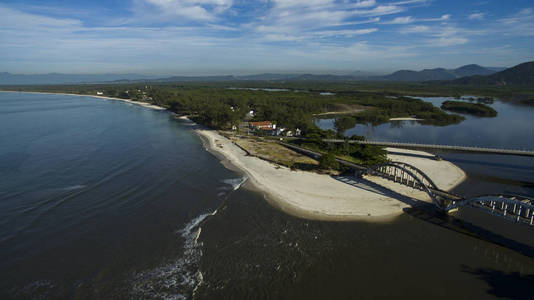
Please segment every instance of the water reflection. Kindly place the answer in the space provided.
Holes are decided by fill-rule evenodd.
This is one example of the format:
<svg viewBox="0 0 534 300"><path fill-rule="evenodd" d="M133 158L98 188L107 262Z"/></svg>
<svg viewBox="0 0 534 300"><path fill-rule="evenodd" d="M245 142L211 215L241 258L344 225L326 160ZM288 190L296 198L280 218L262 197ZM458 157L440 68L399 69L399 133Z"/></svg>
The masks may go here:
<svg viewBox="0 0 534 300"><path fill-rule="evenodd" d="M422 125L415 121L396 121L376 126L369 124L358 124L353 128L345 131L345 136L361 135L371 140L411 142L415 143L456 145L514 149L527 149L534 150L534 131L527 130L534 114L534 107L516 105L508 102L497 100L492 104L488 104L499 112L496 118L483 118L465 115L466 120L458 124L442 127L427 125ZM334 129L334 119L317 119L315 124L324 129ZM442 102L455 99L444 97L438 98L421 98L422 100L430 102L439 107Z"/></svg>

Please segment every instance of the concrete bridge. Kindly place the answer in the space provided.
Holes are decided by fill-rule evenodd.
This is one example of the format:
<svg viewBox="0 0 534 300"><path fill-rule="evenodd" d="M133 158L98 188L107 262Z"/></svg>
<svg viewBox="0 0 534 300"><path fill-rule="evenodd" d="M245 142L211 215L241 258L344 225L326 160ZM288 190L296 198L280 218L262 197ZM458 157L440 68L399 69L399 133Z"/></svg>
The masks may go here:
<svg viewBox="0 0 534 300"><path fill-rule="evenodd" d="M427 193L438 210L448 213L452 212L463 206L472 206L483 210L495 216L498 216L516 222L534 226L534 199L522 196L501 194L495 195L483 195L475 197L466 197L439 189L434 183L423 171L412 165L400 162L390 162L369 167L362 166L342 159L336 158L337 162L353 170L358 177L365 175L377 176ZM290 144L284 143L279 143L297 152L317 159L321 157L320 153Z"/></svg>
<svg viewBox="0 0 534 300"><path fill-rule="evenodd" d="M518 195L497 194L493 195L483 195L469 198L446 191L441 190L421 171L415 167L405 163L393 162L371 167L366 170L365 174L377 176L420 190L425 191L430 197L437 208L442 211L448 213L454 211L463 206L472 206L483 210L493 215L508 219L515 222L527 224L533 227L534 223L534 199Z"/></svg>
<svg viewBox="0 0 534 300"><path fill-rule="evenodd" d="M456 151L476 153L491 154L509 155L526 156L534 157L534 151L526 150L499 149L495 148L490 148L472 147L464 146L442 145L427 144L407 143L392 142L370 141L347 140L339 139L323 139L323 142L340 143L345 143L346 141L349 143L355 143L367 145L373 145L390 147L397 148L404 148L426 150L443 150Z"/></svg>

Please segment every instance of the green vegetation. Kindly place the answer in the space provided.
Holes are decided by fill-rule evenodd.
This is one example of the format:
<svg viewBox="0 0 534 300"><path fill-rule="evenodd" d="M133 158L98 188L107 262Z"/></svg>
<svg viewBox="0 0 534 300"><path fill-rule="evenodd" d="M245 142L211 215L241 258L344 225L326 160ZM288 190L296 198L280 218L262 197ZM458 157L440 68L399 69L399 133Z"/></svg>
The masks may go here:
<svg viewBox="0 0 534 300"><path fill-rule="evenodd" d="M462 113L469 114L477 116L486 117L496 117L498 112L491 107L484 104L478 103L469 103L458 101L445 101L441 106L442 109Z"/></svg>
<svg viewBox="0 0 534 300"><path fill-rule="evenodd" d="M382 147L370 145L363 145L355 143L349 143L347 138L345 143L328 143L321 141L324 139L343 138L339 135L332 131L313 129L308 132L307 139L298 139L292 140L289 142L301 147L325 154L333 155L339 158L358 164L366 166L370 166L382 163L387 162L387 151ZM351 140L363 140L364 138L360 136L352 136Z"/></svg>
<svg viewBox="0 0 534 300"><path fill-rule="evenodd" d="M339 169L339 164L336 160L336 156L333 152L329 152L321 156L321 158L319 160L319 166L324 169L331 169L335 170Z"/></svg>
<svg viewBox="0 0 534 300"><path fill-rule="evenodd" d="M166 108L180 115L188 115L197 122L216 129L230 129L234 125L238 127L244 121L271 121L290 130L301 129L304 138L311 139L305 147L325 153L333 152L337 157L345 158L354 162L369 165L385 161L385 152L379 147L350 144L333 145L320 142L320 138L344 138L343 133L358 123L378 125L389 122L389 118L402 117L415 117L423 120L418 123L441 126L460 122L465 118L455 114L450 114L422 100L403 96L451 96L466 95L500 97L508 95L511 101L522 101L526 104L531 104L534 96L534 89L527 86L520 87L500 86L486 87L442 85L433 83L331 82L297 81L233 81L229 82L151 83L78 85L32 86L3 86L3 90L35 91L95 95L100 91L104 96L124 98L155 104ZM313 121L317 114L336 111L340 116L335 123L337 132L320 130ZM246 89L251 87L288 89L288 91L267 91ZM322 96L320 92L330 92L334 95ZM247 115L250 110L255 111L253 116ZM354 139L364 139L355 135Z"/></svg>

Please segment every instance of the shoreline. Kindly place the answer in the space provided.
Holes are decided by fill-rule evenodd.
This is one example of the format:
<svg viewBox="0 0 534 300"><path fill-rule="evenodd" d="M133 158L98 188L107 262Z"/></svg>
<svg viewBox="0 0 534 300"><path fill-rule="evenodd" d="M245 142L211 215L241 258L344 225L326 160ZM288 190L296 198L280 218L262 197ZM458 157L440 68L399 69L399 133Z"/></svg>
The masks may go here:
<svg viewBox="0 0 534 300"><path fill-rule="evenodd" d="M390 118L389 121L423 121L424 119L417 118L411 117L400 117L398 118Z"/></svg>
<svg viewBox="0 0 534 300"><path fill-rule="evenodd" d="M197 127L192 130L200 137L207 151L219 158L222 164L229 169L240 172L248 177L247 188L260 192L264 195L265 200L272 206L294 216L307 219L329 221L348 221L391 222L397 217L403 214L403 209L410 207L418 201L431 201L427 194L393 182L371 177L360 180L353 178L326 175L303 171L294 171L246 154L242 149L216 131L198 125L186 117L178 118ZM462 182L466 177L464 172L452 163L444 161L437 161L424 157L416 157L418 167L425 171L430 170L435 172L431 175L442 175L433 179L439 187L450 190ZM415 160L410 155L403 160ZM444 170L448 176L443 176Z"/></svg>
<svg viewBox="0 0 534 300"><path fill-rule="evenodd" d="M90 97L107 100L120 101L147 108L154 110L167 110L166 108L153 104L130 100L132 99L126 99L110 97L97 95L88 95L76 94L66 93L48 92L44 92L22 91L14 91L0 90L0 92L19 93L41 94L62 95L74 96L85 97Z"/></svg>

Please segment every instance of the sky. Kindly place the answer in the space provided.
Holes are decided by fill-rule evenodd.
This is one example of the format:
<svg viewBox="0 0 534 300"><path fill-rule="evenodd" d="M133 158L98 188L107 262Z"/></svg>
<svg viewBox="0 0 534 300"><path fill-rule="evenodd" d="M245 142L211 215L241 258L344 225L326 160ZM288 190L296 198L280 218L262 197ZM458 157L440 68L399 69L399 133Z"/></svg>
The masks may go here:
<svg viewBox="0 0 534 300"><path fill-rule="evenodd" d="M299 73L303 72L340 74L361 71L384 73L401 69L417 70L437 67L454 68L471 63L496 67L508 67L534 59L534 2L529 0L287 0L47 0L0 0L0 72L31 74L56 72L85 74L106 73L130 73L184 75L206 75L272 73Z"/></svg>

